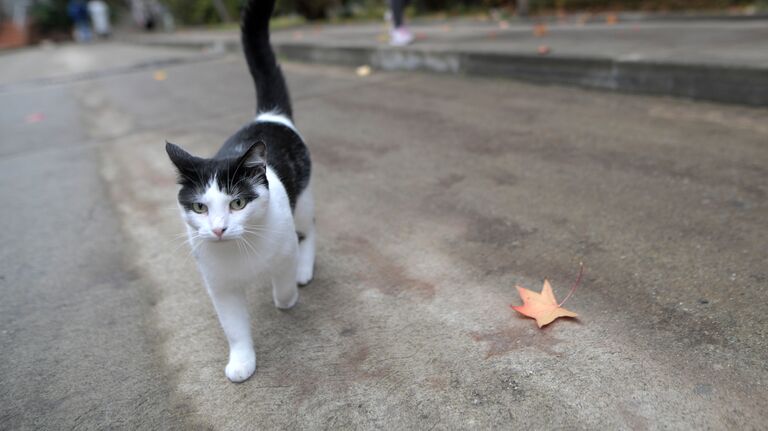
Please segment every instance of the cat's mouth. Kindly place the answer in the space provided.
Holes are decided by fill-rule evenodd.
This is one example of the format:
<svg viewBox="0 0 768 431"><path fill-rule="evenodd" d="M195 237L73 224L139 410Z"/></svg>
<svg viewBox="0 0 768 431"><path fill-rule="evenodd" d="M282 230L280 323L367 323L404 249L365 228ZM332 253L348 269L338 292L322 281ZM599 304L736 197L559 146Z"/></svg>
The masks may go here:
<svg viewBox="0 0 768 431"><path fill-rule="evenodd" d="M207 241L213 243L222 243L229 242L235 239L234 237L219 237L214 236L206 238Z"/></svg>

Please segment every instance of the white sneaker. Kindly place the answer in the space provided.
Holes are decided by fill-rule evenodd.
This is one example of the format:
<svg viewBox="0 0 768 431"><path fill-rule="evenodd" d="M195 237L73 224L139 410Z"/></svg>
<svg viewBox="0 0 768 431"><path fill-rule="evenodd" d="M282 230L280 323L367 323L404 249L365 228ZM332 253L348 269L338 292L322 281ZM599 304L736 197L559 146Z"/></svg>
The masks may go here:
<svg viewBox="0 0 768 431"><path fill-rule="evenodd" d="M390 40L389 42L391 46L404 46L410 44L414 39L414 35L407 29L403 27L399 27L390 31Z"/></svg>

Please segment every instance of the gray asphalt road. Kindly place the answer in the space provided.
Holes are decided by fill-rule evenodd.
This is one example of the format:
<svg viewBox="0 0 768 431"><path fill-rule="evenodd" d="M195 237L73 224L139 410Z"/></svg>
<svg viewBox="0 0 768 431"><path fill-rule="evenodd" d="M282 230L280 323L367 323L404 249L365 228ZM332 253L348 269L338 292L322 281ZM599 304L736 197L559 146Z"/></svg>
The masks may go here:
<svg viewBox="0 0 768 431"><path fill-rule="evenodd" d="M237 55L202 59L195 53L114 46L74 48L77 79L32 82L2 71L19 56L43 71L54 56L49 52L16 53L0 56L1 149L0 276L0 429L127 427L132 428L464 428L759 429L768 421L768 305L764 302L768 288L768 111L494 81L386 72L361 79L350 69L289 64L285 67L295 101L296 120L314 155L320 238L316 280L305 289L299 306L286 314L273 309L268 289L256 285L251 297L258 362L257 375L242 385L229 384L223 374L227 346L185 247L176 236L183 231L174 206L174 177L162 148L165 138L198 152L212 154L223 139L253 114L252 87L243 62ZM565 294L583 260L587 276L567 307L581 314L580 320L559 320L542 331L507 307L516 303L515 283L537 290L546 276L560 298ZM160 74L150 59L177 58Z"/></svg>

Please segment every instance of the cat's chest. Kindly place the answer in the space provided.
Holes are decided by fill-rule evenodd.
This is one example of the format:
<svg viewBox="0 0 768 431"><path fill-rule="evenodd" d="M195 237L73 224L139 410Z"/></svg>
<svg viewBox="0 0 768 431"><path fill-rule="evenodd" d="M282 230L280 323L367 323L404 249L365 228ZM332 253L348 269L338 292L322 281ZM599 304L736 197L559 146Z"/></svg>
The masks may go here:
<svg viewBox="0 0 768 431"><path fill-rule="evenodd" d="M201 270L207 274L221 280L239 281L252 279L267 271L270 265L270 254L261 249L260 245L242 240L234 240L224 244L213 244L200 250L195 256Z"/></svg>

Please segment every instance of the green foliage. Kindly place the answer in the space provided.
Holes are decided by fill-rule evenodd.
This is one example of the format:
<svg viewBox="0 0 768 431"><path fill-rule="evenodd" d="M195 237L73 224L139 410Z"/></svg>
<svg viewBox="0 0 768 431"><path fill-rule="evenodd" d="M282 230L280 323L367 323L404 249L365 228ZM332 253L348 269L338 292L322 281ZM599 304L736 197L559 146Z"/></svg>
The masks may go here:
<svg viewBox="0 0 768 431"><path fill-rule="evenodd" d="M728 7L767 3L768 0L529 0L530 10L534 12L561 9L572 11L583 10L673 10L724 9ZM388 0L277 0L275 15L298 14L309 20L336 18L379 18L388 7ZM516 0L411 0L412 10L417 13L448 12L458 13L471 11L486 10L490 8L513 8ZM161 0L167 5L177 21L185 25L203 25L221 23L220 17L213 5L213 0ZM238 17L241 6L246 0L222 0L232 18ZM57 2L63 0L51 0Z"/></svg>
<svg viewBox="0 0 768 431"><path fill-rule="evenodd" d="M685 10L708 9L723 9L733 6L751 5L764 0L620 0L528 0L531 11L560 9L571 10L588 10L592 9L601 10ZM476 8L505 7L514 7L516 0L413 0L413 6L420 11L435 11L456 10Z"/></svg>
<svg viewBox="0 0 768 431"><path fill-rule="evenodd" d="M529 0L532 11L545 9L586 10L594 9L599 10L650 10L648 11L714 9L724 9L732 6L749 5L754 3L754 0Z"/></svg>
<svg viewBox="0 0 768 431"><path fill-rule="evenodd" d="M67 6L68 0L48 0L34 3L29 12L31 20L37 32L43 35L57 33L68 32L71 27L71 21L67 13Z"/></svg>
<svg viewBox="0 0 768 431"><path fill-rule="evenodd" d="M334 8L338 8L344 3L340 0L292 0L296 12L309 20L327 19L329 16L330 11Z"/></svg>
<svg viewBox="0 0 768 431"><path fill-rule="evenodd" d="M708 9L725 9L729 7L768 3L768 0L529 0L530 11L542 11L559 9L572 10L685 10ZM296 12L310 19L327 18L330 11L340 11L343 16L364 17L377 14L387 8L388 0L278 0L277 12L282 14ZM417 13L474 11L492 8L513 8L516 0L411 0L411 6Z"/></svg>
<svg viewBox="0 0 768 431"><path fill-rule="evenodd" d="M211 0L164 0L164 2L174 17L176 21L184 25L203 25L221 23L222 21ZM221 0L232 18L236 20L240 13L241 6L243 2L242 0Z"/></svg>

